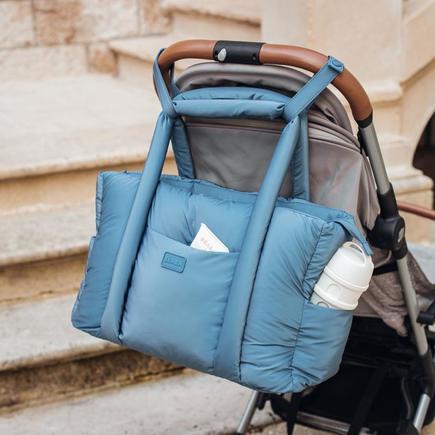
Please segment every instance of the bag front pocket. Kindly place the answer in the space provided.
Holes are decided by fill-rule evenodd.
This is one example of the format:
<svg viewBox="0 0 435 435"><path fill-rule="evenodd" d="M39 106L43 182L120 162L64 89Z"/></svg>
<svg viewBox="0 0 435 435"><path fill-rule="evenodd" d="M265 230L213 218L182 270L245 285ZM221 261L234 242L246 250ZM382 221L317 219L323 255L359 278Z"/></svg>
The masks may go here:
<svg viewBox="0 0 435 435"><path fill-rule="evenodd" d="M238 256L238 253L224 253L201 251L169 238L148 228L138 255L124 311L121 339L124 344L137 350L203 371L212 371L214 355L223 319L226 304Z"/></svg>

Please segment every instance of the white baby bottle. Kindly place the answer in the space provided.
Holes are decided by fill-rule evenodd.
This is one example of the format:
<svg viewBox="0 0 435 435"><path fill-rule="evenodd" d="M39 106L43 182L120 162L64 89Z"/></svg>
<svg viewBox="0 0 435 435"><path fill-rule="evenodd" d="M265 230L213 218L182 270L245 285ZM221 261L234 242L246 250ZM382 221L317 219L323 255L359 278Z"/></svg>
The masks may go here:
<svg viewBox="0 0 435 435"><path fill-rule="evenodd" d="M328 263L315 287L311 299L311 303L335 309L348 310L353 310L357 307L359 298L364 291L368 288L374 267L371 256L366 255L361 246L354 242L346 242L337 251Z"/></svg>

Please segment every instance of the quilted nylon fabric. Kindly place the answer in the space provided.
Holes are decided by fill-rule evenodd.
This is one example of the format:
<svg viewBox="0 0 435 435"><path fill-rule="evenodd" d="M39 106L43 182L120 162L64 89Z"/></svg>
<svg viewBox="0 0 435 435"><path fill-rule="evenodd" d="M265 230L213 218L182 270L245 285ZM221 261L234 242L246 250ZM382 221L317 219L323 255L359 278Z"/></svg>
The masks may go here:
<svg viewBox="0 0 435 435"><path fill-rule="evenodd" d="M168 176L162 176L148 216L147 228L140 245L122 314L119 342L132 348L209 373L214 373L214 358L218 341L226 339L220 334L231 282L248 223L257 194L225 189L208 182ZM333 375L337 370L351 322L352 313L315 306L309 302L312 289L326 263L341 244L352 236L343 226L354 226L352 217L344 212L315 205L303 200L279 198L264 245L247 314L239 364L241 377L233 380L259 390L274 392L300 391ZM79 328L97 336L102 336L99 326L110 287L110 264L117 246L108 249L106 241L110 239L114 245L121 239L128 217L124 211L129 209L140 180L140 173L109 173L101 174L99 181L98 231L89 258L89 263L83 287L73 312L73 323ZM200 251L189 246L203 221L230 248L230 254ZM182 273L162 267L162 259L166 252L182 257L187 261ZM355 226L352 232L357 235L358 231ZM321 354L322 364L318 363Z"/></svg>

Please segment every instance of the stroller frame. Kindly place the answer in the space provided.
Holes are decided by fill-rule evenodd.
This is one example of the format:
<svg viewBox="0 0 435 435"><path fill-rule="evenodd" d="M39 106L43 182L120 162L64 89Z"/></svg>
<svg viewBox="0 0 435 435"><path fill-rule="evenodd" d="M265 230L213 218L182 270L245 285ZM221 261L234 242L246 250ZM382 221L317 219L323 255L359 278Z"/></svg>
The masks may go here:
<svg viewBox="0 0 435 435"><path fill-rule="evenodd" d="M409 318L410 336L418 356L425 383L425 387L420 393L417 407L411 422L401 433L420 433L433 398L435 386L435 374L433 366L433 353L428 341L427 326L433 319L434 310L431 305L427 313L419 313L416 294L411 278L407 260L408 252L405 235L405 223L400 215L393 188L388 178L373 120L373 110L367 94L359 82L348 70L344 70L332 83L342 93L349 103L355 120L358 125L358 139L370 162L377 189L377 194L380 206L380 213L373 229L368 236L373 246L391 251L395 259ZM278 64L300 68L316 73L327 61L327 57L315 51L293 46L245 42L198 40L189 40L176 43L162 51L158 64L168 87L172 78L174 61L187 58L214 60L220 62L258 65L263 64ZM271 395L255 391L250 398L237 429L236 435L241 435L246 433L257 408L262 408ZM298 419L298 405L302 393L292 394L290 402L291 406L289 413L291 417L287 419L288 433L292 433L293 427L296 421L310 425L308 415ZM322 427L321 418L317 418L316 427ZM406 211L416 211L409 205Z"/></svg>

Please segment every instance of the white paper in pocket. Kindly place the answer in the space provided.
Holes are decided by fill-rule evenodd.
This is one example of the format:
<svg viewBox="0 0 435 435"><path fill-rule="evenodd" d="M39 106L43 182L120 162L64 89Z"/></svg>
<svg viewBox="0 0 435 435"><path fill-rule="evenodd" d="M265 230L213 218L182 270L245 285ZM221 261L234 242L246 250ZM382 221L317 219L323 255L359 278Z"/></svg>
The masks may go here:
<svg viewBox="0 0 435 435"><path fill-rule="evenodd" d="M200 228L190 246L197 249L202 250L208 251L229 253L229 250L210 229L203 223L201 223Z"/></svg>

